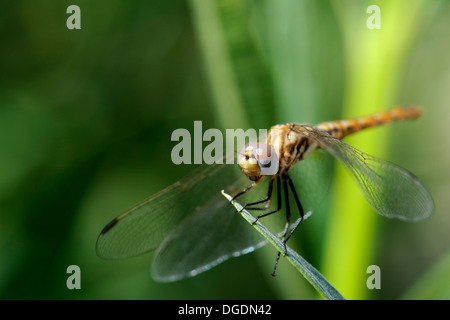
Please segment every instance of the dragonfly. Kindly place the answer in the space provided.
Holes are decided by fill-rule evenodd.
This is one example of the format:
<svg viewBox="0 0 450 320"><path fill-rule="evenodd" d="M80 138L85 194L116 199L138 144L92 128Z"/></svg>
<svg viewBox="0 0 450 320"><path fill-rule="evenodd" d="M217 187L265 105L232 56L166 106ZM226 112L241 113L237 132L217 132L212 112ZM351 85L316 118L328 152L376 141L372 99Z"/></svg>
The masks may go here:
<svg viewBox="0 0 450 320"><path fill-rule="evenodd" d="M398 107L371 115L352 119L322 122L316 125L290 123L272 126L262 144L268 146L275 155L277 169L274 174L264 175L264 168L267 164L267 153L255 152L258 144L245 147L239 155L238 166L226 164L205 165L174 184L143 201L115 218L104 227L97 240L96 249L99 256L106 259L123 259L156 250L151 272L154 279L161 282L168 282L194 276L210 269L227 259L249 253L265 245L266 241L243 220L232 205L222 196L221 191L234 195L233 200L245 201L242 209L262 213L256 216L255 221L281 211L284 203L285 225L279 234L285 246L305 217L308 208L302 197L309 187L299 188L291 172L305 163L321 150L330 154L341 161L349 170L355 179L363 195L375 212L385 217L409 221L418 221L430 216L434 210L434 203L429 192L416 176L401 167L363 152L341 141L344 137L365 129L399 121L417 119L423 113L418 107ZM293 208L290 202L292 197L300 218L295 223L291 223ZM282 253L278 252L273 273L273 276ZM272 199L275 192L276 206L272 206ZM312 181L301 181L308 186Z"/></svg>

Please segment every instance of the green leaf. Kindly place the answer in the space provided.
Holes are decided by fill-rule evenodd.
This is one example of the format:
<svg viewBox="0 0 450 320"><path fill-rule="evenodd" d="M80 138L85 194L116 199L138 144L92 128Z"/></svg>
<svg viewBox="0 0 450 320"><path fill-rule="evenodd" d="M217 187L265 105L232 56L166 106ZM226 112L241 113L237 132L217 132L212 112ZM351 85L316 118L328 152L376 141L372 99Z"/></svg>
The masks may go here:
<svg viewBox="0 0 450 320"><path fill-rule="evenodd" d="M284 255L287 259L305 278L325 299L334 300L346 300L327 280L323 275L295 251L288 247L285 255L285 251L285 247L281 240L258 221L236 201L233 201L231 196L222 191L222 193L233 205L245 220L249 223L269 241L280 253Z"/></svg>

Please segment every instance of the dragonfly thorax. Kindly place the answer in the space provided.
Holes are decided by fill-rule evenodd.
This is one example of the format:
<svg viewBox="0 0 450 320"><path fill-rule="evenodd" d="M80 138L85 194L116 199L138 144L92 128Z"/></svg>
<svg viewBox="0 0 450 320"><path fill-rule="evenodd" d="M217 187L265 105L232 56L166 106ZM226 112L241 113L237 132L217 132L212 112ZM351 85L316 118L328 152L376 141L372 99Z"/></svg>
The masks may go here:
<svg viewBox="0 0 450 320"><path fill-rule="evenodd" d="M290 123L288 124L273 126L270 130L266 139L266 143L271 146L277 155L279 166L279 173L289 170L295 163L303 158L302 156L308 144L308 139L304 134L295 129L295 125Z"/></svg>

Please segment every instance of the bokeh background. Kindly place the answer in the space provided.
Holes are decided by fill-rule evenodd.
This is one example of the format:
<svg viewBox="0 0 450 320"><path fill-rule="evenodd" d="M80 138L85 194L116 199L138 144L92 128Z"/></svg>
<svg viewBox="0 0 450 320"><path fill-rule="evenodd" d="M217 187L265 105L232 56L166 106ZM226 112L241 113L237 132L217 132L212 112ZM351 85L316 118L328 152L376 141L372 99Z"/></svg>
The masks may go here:
<svg viewBox="0 0 450 320"><path fill-rule="evenodd" d="M276 252L270 245L249 255L230 260L196 277L169 284L154 283L149 272L152 254L121 261L104 261L95 255L95 241L103 226L119 213L183 177L192 167L173 165L170 159L171 133L176 128L192 129L194 120L203 120L203 128L268 128L273 124L286 122L311 123L370 114L401 104L421 105L426 113L422 119L369 130L345 141L375 156L395 162L419 176L435 199L436 213L427 221L412 224L386 219L372 212L341 165L336 164L325 208L305 222L291 244L348 299L450 299L450 151L449 147L450 127L450 2L413 0L380 1L342 0L236 0L98 1L2 0L0 14L0 297L4 299L317 299L317 292L282 258L277 278L270 277ZM73 263L81 267L81 290L66 289L67 267ZM71 3L81 7L81 30L66 29L67 8ZM368 265L381 266L381 290L368 290L366 284ZM367 6L376 4L381 9L381 30L367 29Z"/></svg>

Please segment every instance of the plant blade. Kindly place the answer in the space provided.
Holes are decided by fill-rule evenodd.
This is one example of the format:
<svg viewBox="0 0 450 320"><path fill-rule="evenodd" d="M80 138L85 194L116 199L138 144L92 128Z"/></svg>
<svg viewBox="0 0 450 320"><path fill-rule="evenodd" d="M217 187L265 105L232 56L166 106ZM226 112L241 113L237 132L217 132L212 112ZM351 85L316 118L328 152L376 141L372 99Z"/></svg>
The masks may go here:
<svg viewBox="0 0 450 320"><path fill-rule="evenodd" d="M328 281L323 275L296 252L287 246L287 252L285 257L325 299L332 300L346 300ZM233 201L231 196L222 191L222 193L233 205L245 220L249 223L269 241L281 254L285 254L284 246L281 240L258 221L247 211L243 209L242 205L235 201Z"/></svg>

